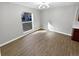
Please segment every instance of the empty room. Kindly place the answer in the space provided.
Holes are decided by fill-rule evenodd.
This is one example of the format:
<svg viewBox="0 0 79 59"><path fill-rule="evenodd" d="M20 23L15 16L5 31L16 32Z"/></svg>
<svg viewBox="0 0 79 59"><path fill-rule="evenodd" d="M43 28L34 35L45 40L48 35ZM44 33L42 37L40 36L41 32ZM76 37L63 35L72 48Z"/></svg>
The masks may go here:
<svg viewBox="0 0 79 59"><path fill-rule="evenodd" d="M79 56L79 2L0 2L0 55L3 56Z"/></svg>

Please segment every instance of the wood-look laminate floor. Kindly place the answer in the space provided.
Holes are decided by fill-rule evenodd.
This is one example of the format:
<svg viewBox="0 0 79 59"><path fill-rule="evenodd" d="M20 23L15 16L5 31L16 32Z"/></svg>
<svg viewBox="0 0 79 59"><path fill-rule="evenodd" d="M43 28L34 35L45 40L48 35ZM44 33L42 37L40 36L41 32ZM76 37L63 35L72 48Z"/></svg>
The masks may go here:
<svg viewBox="0 0 79 59"><path fill-rule="evenodd" d="M61 34L53 32L42 30L35 32L22 38L11 43L2 47L1 48L1 54L4 56L74 56L75 54L75 56L79 55L79 42L73 41L72 42L71 37Z"/></svg>
<svg viewBox="0 0 79 59"><path fill-rule="evenodd" d="M1 47L0 49L0 57L1 55Z"/></svg>

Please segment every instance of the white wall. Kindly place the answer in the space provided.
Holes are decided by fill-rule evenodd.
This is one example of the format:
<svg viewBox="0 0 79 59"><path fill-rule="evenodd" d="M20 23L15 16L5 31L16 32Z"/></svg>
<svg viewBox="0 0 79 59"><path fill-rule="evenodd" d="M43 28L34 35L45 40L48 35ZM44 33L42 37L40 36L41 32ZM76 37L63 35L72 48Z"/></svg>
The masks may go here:
<svg viewBox="0 0 79 59"><path fill-rule="evenodd" d="M35 9L31 9L27 7L15 4L7 3L0 3L0 44L4 43L13 39L14 38L18 37L24 34L22 29L21 16L23 12L29 12L33 13L33 30L36 29L38 29L40 26L40 22L39 24L40 20L39 16L40 17L39 15L39 11Z"/></svg>
<svg viewBox="0 0 79 59"><path fill-rule="evenodd" d="M52 30L57 32L61 32L65 34L71 35L72 31L72 28L73 22L75 19L76 12L77 8L74 6L62 6L60 7L56 7L52 8L42 11L41 12L41 19L42 17L41 22L41 27L48 30L48 22L50 24L49 27L51 25L52 26Z"/></svg>
<svg viewBox="0 0 79 59"><path fill-rule="evenodd" d="M53 26L52 30L65 33L67 34L71 34L72 33L72 29L73 21L75 20L76 10L77 10L75 6L68 6L56 7L48 9L41 11L34 9L33 9L23 6L15 4L7 3L0 3L0 44L4 43L13 39L14 38L18 37L24 34L22 28L21 18L21 14L26 11L26 12L30 12L33 13L33 30L40 28L40 25L42 29L43 28L47 30L48 30L48 23Z"/></svg>

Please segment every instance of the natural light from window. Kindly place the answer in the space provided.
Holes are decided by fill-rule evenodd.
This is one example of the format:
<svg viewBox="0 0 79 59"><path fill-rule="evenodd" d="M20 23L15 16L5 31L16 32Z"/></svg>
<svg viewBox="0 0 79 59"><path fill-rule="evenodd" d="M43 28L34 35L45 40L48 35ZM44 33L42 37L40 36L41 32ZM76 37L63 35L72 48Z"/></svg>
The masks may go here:
<svg viewBox="0 0 79 59"><path fill-rule="evenodd" d="M48 30L50 31L54 31L54 27L48 22Z"/></svg>

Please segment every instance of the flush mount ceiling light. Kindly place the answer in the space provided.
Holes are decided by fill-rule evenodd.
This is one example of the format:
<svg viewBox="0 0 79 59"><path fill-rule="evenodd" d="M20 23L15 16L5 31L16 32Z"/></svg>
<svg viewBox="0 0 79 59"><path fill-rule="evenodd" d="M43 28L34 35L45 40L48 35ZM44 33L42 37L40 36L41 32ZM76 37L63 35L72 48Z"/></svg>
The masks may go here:
<svg viewBox="0 0 79 59"><path fill-rule="evenodd" d="M39 4L39 9L44 8L49 8L49 3L43 2L41 2L40 6Z"/></svg>
<svg viewBox="0 0 79 59"><path fill-rule="evenodd" d="M52 2L37 2L38 6L39 4L38 8L40 9L49 8L50 6L48 5Z"/></svg>

